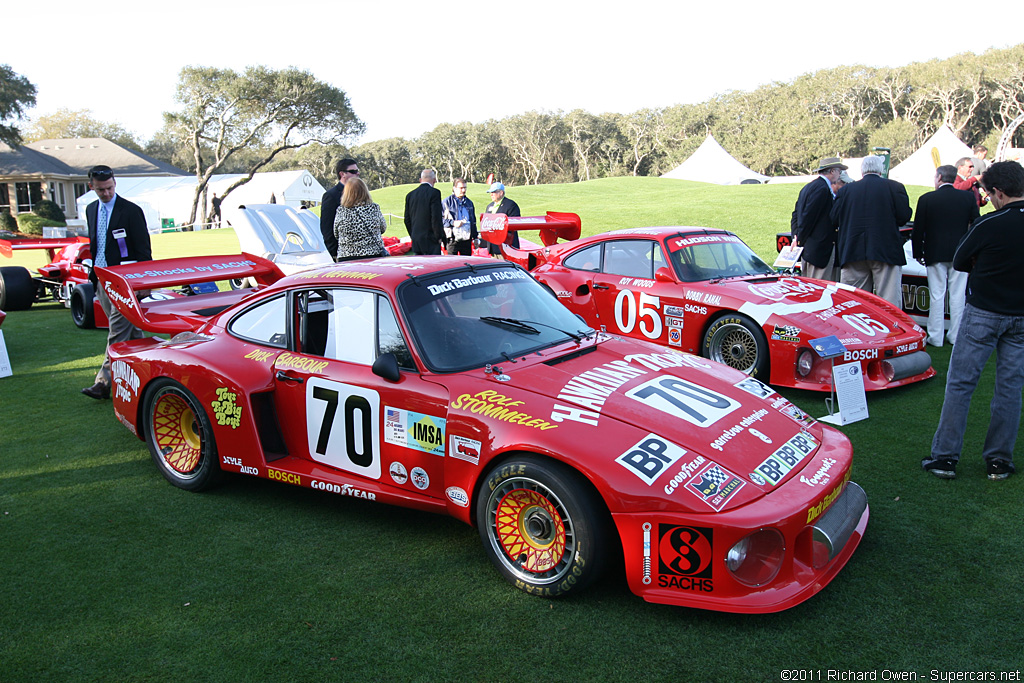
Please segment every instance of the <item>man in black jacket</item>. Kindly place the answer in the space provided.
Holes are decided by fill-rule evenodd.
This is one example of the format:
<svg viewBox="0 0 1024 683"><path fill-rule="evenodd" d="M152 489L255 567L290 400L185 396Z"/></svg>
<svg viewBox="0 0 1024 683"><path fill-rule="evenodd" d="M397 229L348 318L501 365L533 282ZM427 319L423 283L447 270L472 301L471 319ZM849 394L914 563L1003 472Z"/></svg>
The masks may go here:
<svg viewBox="0 0 1024 683"><path fill-rule="evenodd" d="M912 212L905 187L901 183L881 177L884 161L880 156L867 156L862 162L862 179L846 186L839 192L831 211L832 224L838 227L837 246L837 261L841 267L841 282L871 292L888 301L898 309L902 309L901 270L906 261L899 229L911 219Z"/></svg>
<svg viewBox="0 0 1024 683"><path fill-rule="evenodd" d="M89 170L90 187L99 198L86 207L86 216L94 267L103 267L152 260L150 238L143 210L137 205L116 195L114 173L108 166L100 165ZM96 296L109 321L107 347L114 343L142 337L142 331L135 327L112 305L104 289L97 287ZM95 399L108 399L111 391L110 359L108 355L96 376L94 386L81 389L81 393ZM98 281L94 272L90 272L90 280L95 287Z"/></svg>
<svg viewBox="0 0 1024 683"><path fill-rule="evenodd" d="M421 173L419 186L406 195L404 220L408 233L412 240L412 253L422 255L440 255L444 232L442 222L442 207L441 192L434 187L436 180L436 172L431 169L424 169Z"/></svg>
<svg viewBox="0 0 1024 683"><path fill-rule="evenodd" d="M980 213L972 193L955 189L953 183L957 176L957 168L951 165L943 165L936 168L935 190L924 194L919 198L915 214L912 236L913 256L926 267L930 303L929 307L927 344L939 347L943 345L945 297L948 291L950 306L950 329L946 336L951 344L955 344L957 332L963 311L967 274L953 269L952 260L957 246Z"/></svg>
<svg viewBox="0 0 1024 683"><path fill-rule="evenodd" d="M838 269L835 263L836 230L829 215L834 201L833 186L848 167L837 157L821 159L817 172L819 176L801 188L792 216L792 227L797 246L803 247L801 271L803 276L833 281L838 280Z"/></svg>
<svg viewBox="0 0 1024 683"><path fill-rule="evenodd" d="M966 303L960 328L950 360L942 409L929 457L922 460L922 468L941 478L953 478L961 454L970 402L982 372L993 350L997 355L994 394L991 403L991 418L982 452L989 480L1005 479L1016 471L1012 459L1020 421L1024 383L1024 291L1020 286L1020 276L1024 269L1024 169L1017 161L994 162L983 175L982 183L996 210L977 220L958 247L953 258L954 269L968 272Z"/></svg>
<svg viewBox="0 0 1024 683"><path fill-rule="evenodd" d="M324 193L321 200L320 229L327 249L333 259L337 258L338 245L334 227L335 219L344 189L344 183L348 178L359 174L357 162L349 157L337 161L333 169L338 180L337 184Z"/></svg>

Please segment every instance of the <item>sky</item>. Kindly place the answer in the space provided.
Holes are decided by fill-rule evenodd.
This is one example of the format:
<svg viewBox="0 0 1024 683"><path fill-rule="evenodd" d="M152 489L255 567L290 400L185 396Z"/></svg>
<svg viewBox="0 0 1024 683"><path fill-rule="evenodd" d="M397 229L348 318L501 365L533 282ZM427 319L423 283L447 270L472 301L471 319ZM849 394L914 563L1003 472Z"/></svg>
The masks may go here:
<svg viewBox="0 0 1024 683"><path fill-rule="evenodd" d="M20 2L4 9L0 61L37 86L37 103L28 116L50 115L59 109L90 110L94 119L122 125L144 143L162 126L162 113L178 109L174 97L180 68L191 65L244 70L246 66L297 67L346 92L366 131L349 145L392 137L414 138L444 122L484 122L533 110L629 113L644 108L701 102L729 90L745 90L839 65L897 66L1022 43L1018 23L980 12L966 23L962 4L941 0L929 4L870 0L842 3L784 0L709 2L646 0L604 4L546 0L434 3L400 0L239 2L180 0L168 3L121 2L86 3L55 0L45 3Z"/></svg>

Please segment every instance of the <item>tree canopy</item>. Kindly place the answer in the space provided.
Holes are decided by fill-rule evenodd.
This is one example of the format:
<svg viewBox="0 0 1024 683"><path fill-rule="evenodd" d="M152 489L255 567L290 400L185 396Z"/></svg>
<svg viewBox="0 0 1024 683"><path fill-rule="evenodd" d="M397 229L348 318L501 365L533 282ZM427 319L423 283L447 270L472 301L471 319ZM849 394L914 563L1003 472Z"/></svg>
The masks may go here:
<svg viewBox="0 0 1024 683"><path fill-rule="evenodd" d="M36 87L24 77L14 72L9 65L0 65L0 141L12 146L20 145L22 138L19 128L13 122L23 119L25 110L35 105L36 99Z"/></svg>
<svg viewBox="0 0 1024 683"><path fill-rule="evenodd" d="M227 162L237 155L247 154L246 175L226 190L225 194L249 180L283 151L296 149L314 142L329 145L360 132L365 127L352 110L346 95L342 90L317 80L311 73L293 67L281 70L273 70L263 66L250 66L242 74L229 69L189 66L180 71L176 99L182 106L178 111L165 114L165 131L187 148L191 156L190 165L198 179L190 222L194 224L201 207L204 221L206 206L202 199L211 176L223 169Z"/></svg>

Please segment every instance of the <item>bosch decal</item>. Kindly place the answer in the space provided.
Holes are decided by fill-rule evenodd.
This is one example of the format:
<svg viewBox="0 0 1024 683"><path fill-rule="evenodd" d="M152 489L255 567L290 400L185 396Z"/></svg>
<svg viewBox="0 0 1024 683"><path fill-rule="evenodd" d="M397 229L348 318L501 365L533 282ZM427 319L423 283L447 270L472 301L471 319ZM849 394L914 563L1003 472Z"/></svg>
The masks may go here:
<svg viewBox="0 0 1024 683"><path fill-rule="evenodd" d="M858 350L846 351L843 357L844 362L867 360L873 360L878 358L879 349L862 349Z"/></svg>

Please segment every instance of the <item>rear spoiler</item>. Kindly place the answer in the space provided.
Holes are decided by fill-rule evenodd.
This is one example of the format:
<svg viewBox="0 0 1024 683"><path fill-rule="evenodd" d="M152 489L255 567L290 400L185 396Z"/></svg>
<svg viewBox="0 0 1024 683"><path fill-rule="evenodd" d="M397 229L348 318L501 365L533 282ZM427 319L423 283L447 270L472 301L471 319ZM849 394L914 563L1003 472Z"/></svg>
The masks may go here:
<svg viewBox="0 0 1024 683"><path fill-rule="evenodd" d="M0 254L11 259L14 250L46 249L51 262L57 251L66 247L81 243L89 243L89 238L77 236L68 238L43 238L8 240L0 240Z"/></svg>
<svg viewBox="0 0 1024 683"><path fill-rule="evenodd" d="M522 217L510 217L503 214L495 214L485 213L480 216L478 230L482 239L494 244L502 244L510 232L518 232L530 230L539 230L543 246L553 246L559 238L568 241L579 239L581 232L581 219L576 213L548 212L544 216Z"/></svg>
<svg viewBox="0 0 1024 683"><path fill-rule="evenodd" d="M199 256L139 262L111 267L98 267L93 270L111 302L133 325L147 331L173 333L192 328L192 324L182 324L185 317L192 321L205 317L201 312L181 310L180 299L140 303L137 293L144 290L184 286L216 281L250 278L261 286L271 285L284 276L278 266L270 260L247 253L235 255ZM202 295L203 307L208 311L216 308L218 303L225 306L233 303L251 290L238 290ZM197 297L186 297L194 302L198 304ZM195 305L186 305L190 310Z"/></svg>

